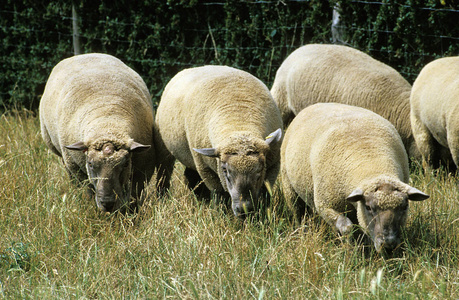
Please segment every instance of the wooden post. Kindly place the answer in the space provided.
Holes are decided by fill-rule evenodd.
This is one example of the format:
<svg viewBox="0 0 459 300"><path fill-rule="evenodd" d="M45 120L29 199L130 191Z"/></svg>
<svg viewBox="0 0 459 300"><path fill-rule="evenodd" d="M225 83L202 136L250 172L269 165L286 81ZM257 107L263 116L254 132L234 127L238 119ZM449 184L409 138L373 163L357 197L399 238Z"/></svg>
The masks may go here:
<svg viewBox="0 0 459 300"><path fill-rule="evenodd" d="M78 15L75 6L75 1L72 1L72 15L73 41L74 55L82 54L81 53L81 51L79 37L79 36Z"/></svg>
<svg viewBox="0 0 459 300"><path fill-rule="evenodd" d="M348 43L344 40L345 38L345 30L341 21L340 8L340 4L341 3L337 2L334 7L333 10L332 23L331 27L332 37L332 43L335 44L346 44Z"/></svg>

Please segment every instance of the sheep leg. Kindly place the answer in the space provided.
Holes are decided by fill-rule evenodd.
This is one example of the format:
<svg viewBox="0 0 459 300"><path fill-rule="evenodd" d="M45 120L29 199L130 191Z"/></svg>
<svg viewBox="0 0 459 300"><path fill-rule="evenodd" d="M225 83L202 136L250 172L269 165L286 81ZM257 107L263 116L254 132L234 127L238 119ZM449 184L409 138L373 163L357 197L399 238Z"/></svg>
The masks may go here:
<svg viewBox="0 0 459 300"><path fill-rule="evenodd" d="M186 180L187 186L192 190L196 193L195 194L205 198L210 198L210 192L208 188L205 185L201 177L197 171L193 169L186 167L184 173Z"/></svg>
<svg viewBox="0 0 459 300"><path fill-rule="evenodd" d="M299 224L303 223L304 220L306 216L309 212L308 208L305 202L302 198L297 195L296 197L292 198L292 200L291 201L290 199L291 205L295 213L295 217L296 219Z"/></svg>
<svg viewBox="0 0 459 300"><path fill-rule="evenodd" d="M353 222L346 216L330 206L331 203L334 203L333 198L336 196L329 194L331 195L325 195L322 193L326 194L325 189L318 188L317 186L314 186L314 203L318 213L327 223L339 233L343 236L349 236L353 231ZM322 195L321 195L316 191L321 191Z"/></svg>
<svg viewBox="0 0 459 300"><path fill-rule="evenodd" d="M134 170L133 173L131 181L131 197L136 200L135 201L137 207L138 206L142 205L145 199L146 195L145 191L144 193L144 188L148 185L148 181L151 177L153 172L148 171L148 173L137 170ZM154 171L154 168L150 169Z"/></svg>
<svg viewBox="0 0 459 300"><path fill-rule="evenodd" d="M340 213L335 223L335 226L337 229L341 234L341 235L346 236L352 233L353 228L353 224L351 220L347 217Z"/></svg>
<svg viewBox="0 0 459 300"><path fill-rule="evenodd" d="M451 160L450 159L449 170L451 172L456 172L459 165L459 136L448 136L448 143L449 149L448 154L450 154ZM453 165L452 161L453 162L455 163Z"/></svg>
<svg viewBox="0 0 459 300"><path fill-rule="evenodd" d="M156 166L157 173L156 178L156 187L160 195L164 195L170 187L170 183L173 171L174 170L175 158L167 149L163 141L160 137L159 133L155 130L155 144Z"/></svg>
<svg viewBox="0 0 459 300"><path fill-rule="evenodd" d="M319 214L332 228L343 236L349 236L353 231L354 224L352 222L349 218L333 209L329 208L325 209L321 209L323 210L318 209Z"/></svg>
<svg viewBox="0 0 459 300"><path fill-rule="evenodd" d="M162 195L170 188L170 184L171 178L174 168L175 159L168 160L164 159L157 165L157 172L156 187L161 196Z"/></svg>
<svg viewBox="0 0 459 300"><path fill-rule="evenodd" d="M81 185L86 181L87 183L88 179L88 176L85 171L86 170L82 170L78 164L73 162L70 157L66 157L65 152L62 160L65 166L65 168L71 179L71 180L75 182L76 184Z"/></svg>
<svg viewBox="0 0 459 300"><path fill-rule="evenodd" d="M293 212L295 220L298 224L301 224L303 220L306 213L306 205L304 201L299 196L295 191L291 184L289 183L288 178L283 169L282 171L281 178L280 178L282 190L284 197L286 203L289 210Z"/></svg>
<svg viewBox="0 0 459 300"><path fill-rule="evenodd" d="M87 174L80 168L78 164L74 163L68 158L67 161L63 158L62 158L65 168L69 176L69 177L73 183L80 187L84 185L85 183L89 183L89 184L85 185L87 186L85 193L86 197L91 198L94 196L94 187L90 184L89 179Z"/></svg>
<svg viewBox="0 0 459 300"><path fill-rule="evenodd" d="M438 168L439 162L440 157L438 157L437 149L439 145L432 135L429 130L422 122L419 118L412 113L411 116L412 129L415 140L422 157L424 169L427 169L428 165L432 165L434 168Z"/></svg>

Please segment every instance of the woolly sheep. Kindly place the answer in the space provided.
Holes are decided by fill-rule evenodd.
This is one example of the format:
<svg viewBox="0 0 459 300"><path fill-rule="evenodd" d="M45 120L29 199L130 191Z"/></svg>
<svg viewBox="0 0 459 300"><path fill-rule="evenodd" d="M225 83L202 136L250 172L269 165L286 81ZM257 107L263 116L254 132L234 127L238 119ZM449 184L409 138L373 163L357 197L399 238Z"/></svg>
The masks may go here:
<svg viewBox="0 0 459 300"><path fill-rule="evenodd" d="M424 167L428 164L438 167L440 162L447 164L453 170L459 166L459 122L458 118L459 112L459 56L438 59L426 65L421 71L414 83L411 96L411 120L414 137L423 158Z"/></svg>
<svg viewBox="0 0 459 300"><path fill-rule="evenodd" d="M399 133L410 157L421 158L412 135L409 117L410 106L409 102L411 86L397 71L362 52L347 46L333 45L310 44L299 48L290 54L278 69L271 91L272 95L279 107L283 118L284 126L288 125L292 118L304 108L315 103L326 102L333 102L347 104L362 107L373 111L387 119L395 126Z"/></svg>
<svg viewBox="0 0 459 300"><path fill-rule="evenodd" d="M407 218L408 200L418 201L427 199L428 195L407 184L409 179L408 158L398 133L392 124L380 116L366 109L337 103L321 103L307 107L296 116L286 131L281 151L281 184L288 205L297 212L297 216L303 217L305 204L314 209L325 221L342 235L348 235L352 231L354 223L358 223L366 234L372 239L376 249L394 249L400 242L400 231Z"/></svg>
<svg viewBox="0 0 459 300"><path fill-rule="evenodd" d="M228 192L232 200L232 208L235 215L241 217L253 210L263 183L273 185L279 172L280 154L280 144L282 123L280 113L266 86L259 80L246 72L225 66L205 66L182 70L166 86L157 110L156 119L156 126L159 130L157 137L161 139L158 143L163 143L169 152L160 156L163 158L161 172L168 182L176 159L186 166L185 175L191 187L202 181L209 190L219 193Z"/></svg>
<svg viewBox="0 0 459 300"><path fill-rule="evenodd" d="M84 54L65 59L56 65L52 71L46 85L39 108L42 137L51 151L61 157L69 174L81 182L88 180L94 188L96 203L100 210L109 212L122 208L129 207L130 195L139 196L145 182L149 181L154 171L155 155L154 148L150 146L153 140L154 114L148 89L139 75L115 57L104 54Z"/></svg>

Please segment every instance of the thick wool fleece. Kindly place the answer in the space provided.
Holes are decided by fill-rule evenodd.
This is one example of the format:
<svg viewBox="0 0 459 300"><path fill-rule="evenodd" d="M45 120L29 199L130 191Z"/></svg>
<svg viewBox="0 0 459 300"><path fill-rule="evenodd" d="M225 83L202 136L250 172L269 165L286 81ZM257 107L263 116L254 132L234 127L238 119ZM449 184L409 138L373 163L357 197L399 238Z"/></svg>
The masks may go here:
<svg viewBox="0 0 459 300"><path fill-rule="evenodd" d="M268 147L264 139L271 133L282 127L282 122L280 113L266 86L258 79L246 72L225 66L205 66L181 71L167 84L158 107L156 117L156 122L159 133L156 137L161 139L158 144L163 143L170 153L162 154L168 161L162 161L164 175L168 179L172 171L174 160L177 159L187 167L197 171L207 187L211 190L222 191L227 189L225 181L221 180L222 172L218 166L218 159L197 153L192 149L215 148L220 155L233 155L233 164L237 167L239 172L244 173L254 167L255 161L262 157L266 158L265 166L266 178L273 185L279 171L280 151L280 142ZM258 157L254 162L249 156Z"/></svg>
<svg viewBox="0 0 459 300"><path fill-rule="evenodd" d="M146 145L151 145L153 141L154 114L149 93L145 83L139 75L115 57L104 54L84 54L65 59L55 66L47 82L39 107L42 136L48 147L56 154L63 157L64 163L69 171L83 180L87 179L85 152L66 149L66 146L82 141L90 149L102 150L103 145L109 143L113 144L116 150L122 149L129 150L133 141ZM148 151L132 155L132 166L134 170L133 182L141 183L151 177L154 171L155 155L153 146Z"/></svg>
<svg viewBox="0 0 459 300"><path fill-rule="evenodd" d="M360 206L361 202L355 203L355 208L345 199L357 188L361 189L364 193L373 192L380 183L389 183L406 191L410 187L406 184L409 179L408 158L399 135L392 124L380 116L366 109L337 103L321 103L307 107L297 115L286 132L281 150L281 180L284 193L289 205L298 197L314 209L334 228L339 215L347 211L357 212L360 225L365 229L367 225ZM385 204L380 203L384 208L397 207L397 200L387 199Z"/></svg>
<svg viewBox="0 0 459 300"><path fill-rule="evenodd" d="M409 118L410 110L409 101L411 86L397 71L362 52L346 46L312 44L298 48L287 57L278 70L272 87L271 92L281 112L285 126L304 108L315 103L334 102L362 107L377 113L390 121L396 128L400 135L409 155L415 157L419 156L412 134Z"/></svg>
<svg viewBox="0 0 459 300"><path fill-rule="evenodd" d="M452 159L457 168L459 165L459 56L454 57L440 58L426 65L421 71L414 83L411 98L411 120L414 137L423 158L426 162L436 164L441 160L445 162Z"/></svg>

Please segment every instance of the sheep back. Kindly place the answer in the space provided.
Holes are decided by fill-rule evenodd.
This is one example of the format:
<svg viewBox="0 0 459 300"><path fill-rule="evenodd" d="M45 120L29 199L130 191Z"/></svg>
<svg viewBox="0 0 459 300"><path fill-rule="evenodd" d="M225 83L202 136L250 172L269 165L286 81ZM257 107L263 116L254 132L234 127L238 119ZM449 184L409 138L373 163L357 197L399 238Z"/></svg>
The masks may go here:
<svg viewBox="0 0 459 300"><path fill-rule="evenodd" d="M411 86L398 72L389 66L378 61L360 51L347 46L311 44L298 48L287 57L278 70L272 87L271 92L281 112L285 126L304 108L312 104L322 102L332 102L352 105L362 107L377 113L390 121L397 129L410 156L419 156L412 134L409 118L410 105L409 101Z"/></svg>

